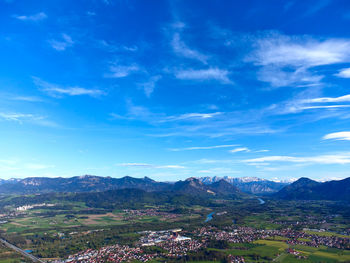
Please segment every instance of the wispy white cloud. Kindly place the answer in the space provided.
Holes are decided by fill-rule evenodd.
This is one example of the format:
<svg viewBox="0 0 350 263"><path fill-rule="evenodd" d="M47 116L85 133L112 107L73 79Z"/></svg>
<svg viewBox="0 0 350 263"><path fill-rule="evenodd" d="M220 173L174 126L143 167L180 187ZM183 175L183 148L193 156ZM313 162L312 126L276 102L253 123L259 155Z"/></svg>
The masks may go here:
<svg viewBox="0 0 350 263"><path fill-rule="evenodd" d="M114 43L107 42L106 40L97 40L97 46L108 52L135 52L139 50L138 46L134 45L122 45Z"/></svg>
<svg viewBox="0 0 350 263"><path fill-rule="evenodd" d="M232 82L229 78L228 76L230 73L228 70L216 68L209 68L207 69L186 69L175 71L175 77L179 79L186 80L193 80L202 81L215 80L225 84L232 84Z"/></svg>
<svg viewBox="0 0 350 263"><path fill-rule="evenodd" d="M112 113L108 114L113 118L111 119L120 120L132 120L148 122L152 123L153 122L159 121L160 116L159 115L152 112L146 107L138 105L135 105L129 98L126 102L127 112L128 113L121 115L122 114Z"/></svg>
<svg viewBox="0 0 350 263"><path fill-rule="evenodd" d="M208 65L204 68L198 68L192 64L187 67L185 63L186 61L181 61L182 66L175 68L171 71L177 79L185 80L202 81L217 81L224 84L230 84L234 83L230 80L229 75L232 73L227 69L223 68L217 63L215 59L211 62L210 60L212 56L205 54L198 50L194 48L188 46L183 39L185 35L185 31L186 25L181 22L177 21L172 24L170 28L166 28L171 32L171 40L170 44L175 54L181 57L191 59L200 62L205 65Z"/></svg>
<svg viewBox="0 0 350 263"><path fill-rule="evenodd" d="M350 78L350 68L346 68L342 69L336 74L334 75L341 78Z"/></svg>
<svg viewBox="0 0 350 263"><path fill-rule="evenodd" d="M251 150L249 148L245 147L239 147L234 149L233 149L229 151L230 153L245 152L250 152Z"/></svg>
<svg viewBox="0 0 350 263"><path fill-rule="evenodd" d="M284 128L273 128L263 124L260 122L261 114L257 112L237 111L239 112L207 112L203 113L193 112L176 115L167 115L161 112L153 112L150 108L138 105L134 105L129 99L127 102L127 111L124 115L116 112L109 115L114 119L119 120L144 121L155 127L155 132L148 133L148 136L157 137L208 137L212 138L223 137L228 137L234 134L263 134L280 132L284 130Z"/></svg>
<svg viewBox="0 0 350 263"><path fill-rule="evenodd" d="M146 82L140 83L139 86L141 86L143 88L144 92L147 97L150 97L154 90L157 82L161 79L161 76L159 75L157 75L152 77Z"/></svg>
<svg viewBox="0 0 350 263"><path fill-rule="evenodd" d="M289 109L291 113L292 112L300 112L305 110L322 109L328 109L345 108L349 108L350 106L350 105L325 105L307 106L303 106L299 105L298 107L292 107Z"/></svg>
<svg viewBox="0 0 350 263"><path fill-rule="evenodd" d="M319 97L319 89L310 89L299 93L297 96L284 102L277 104L272 105L268 108L266 112L278 115L287 114L295 114L300 113L304 111L321 110L325 111L326 109L329 114L328 117L342 117L342 109L349 108L350 106L350 95L346 95L337 97ZM319 113L316 117L317 120L321 116ZM327 115L323 114L325 118Z"/></svg>
<svg viewBox="0 0 350 263"><path fill-rule="evenodd" d="M63 33L60 40L54 39L52 39L48 41L52 48L53 48L58 51L63 51L67 49L68 47L72 47L74 44L75 43L70 36L64 33Z"/></svg>
<svg viewBox="0 0 350 263"><path fill-rule="evenodd" d="M59 125L54 122L47 119L47 117L39 115L29 114L14 112L0 112L0 120L11 121L16 122L20 124L26 123L30 123L42 126L51 127L58 127Z"/></svg>
<svg viewBox="0 0 350 263"><path fill-rule="evenodd" d="M181 39L180 33L179 32L175 32L177 33L174 33L171 43L171 45L173 49L176 54L187 58L197 60L203 63L203 64L207 64L207 61L209 57L194 49L188 47Z"/></svg>
<svg viewBox="0 0 350 263"><path fill-rule="evenodd" d="M345 140L350 141L350 132L348 131L343 131L345 132L340 132L332 133L328 134L323 137L323 140L330 140L328 139L335 140Z"/></svg>
<svg viewBox="0 0 350 263"><path fill-rule="evenodd" d="M130 118L127 116L122 115L115 113L111 113L108 115L112 118L109 119L116 120L126 120Z"/></svg>
<svg viewBox="0 0 350 263"><path fill-rule="evenodd" d="M114 78L121 78L126 77L133 73L137 72L141 70L139 66L136 64L133 64L129 65L114 65L110 67L110 73L105 74L105 77Z"/></svg>
<svg viewBox="0 0 350 263"><path fill-rule="evenodd" d="M260 123L260 113L254 112L249 114L247 111L237 112L224 112L186 113L178 115L167 115L161 112L153 112L150 108L138 105L134 105L131 100L127 100L127 112L123 114L115 112L110 114L111 119L133 121L139 121L146 122L155 128L153 132L149 132L147 136L158 137L208 137L212 138L225 137L232 137L233 134L264 134L280 132L286 130L283 128L273 128Z"/></svg>
<svg viewBox="0 0 350 263"><path fill-rule="evenodd" d="M163 137L207 137L211 138L230 137L234 134L248 135L267 134L272 134L281 132L286 130L283 128L276 129L263 125L244 125L242 124L237 126L233 124L231 125L214 121L209 123L205 125L193 126L189 126L187 125L176 127L172 129L167 129L165 133L150 134L150 136L162 138Z"/></svg>
<svg viewBox="0 0 350 263"><path fill-rule="evenodd" d="M157 115L152 112L146 107L138 105L136 105L130 100L128 100L127 103L128 115L127 117L136 119L138 120L151 121L155 118L157 118Z"/></svg>
<svg viewBox="0 0 350 263"><path fill-rule="evenodd" d="M26 120L30 120L39 118L41 117L36 117L36 116L32 114L14 113L10 113L0 112L0 118L1 118L8 121L15 121L21 123Z"/></svg>
<svg viewBox="0 0 350 263"><path fill-rule="evenodd" d="M178 115L167 116L162 113L156 113L152 112L147 108L143 106L138 105L134 105L129 99L127 102L127 110L128 110L127 114L123 115L118 114L114 113L110 113L110 116L114 119L121 119L134 120L145 121L154 124L169 123L173 122L175 123L179 122L184 121L204 120L212 118L221 114L220 112L208 113L189 113Z"/></svg>
<svg viewBox="0 0 350 263"><path fill-rule="evenodd" d="M156 168L163 169L183 169L186 167L179 165L163 165L161 166L156 166Z"/></svg>
<svg viewBox="0 0 350 263"><path fill-rule="evenodd" d="M318 98L306 99L302 100L302 102L307 103L326 103L343 102L350 102L350 94L348 95L346 95L338 97L322 97Z"/></svg>
<svg viewBox="0 0 350 263"><path fill-rule="evenodd" d="M270 37L261 39L258 43L258 48L252 59L256 64L265 66L270 65L304 67L308 68L309 67L340 63L349 60L350 56L350 40L335 39L331 39L320 41L310 38L300 38L277 35Z"/></svg>
<svg viewBox="0 0 350 263"><path fill-rule="evenodd" d="M268 156L257 158L244 160L241 162L253 165L264 163L279 162L299 163L310 164L349 164L350 162L350 153L343 153L339 154L336 154L322 155L307 157L282 156Z"/></svg>
<svg viewBox="0 0 350 263"><path fill-rule="evenodd" d="M103 91L98 89L88 89L76 86L70 87L66 87L59 85L47 82L37 77L33 77L33 80L36 86L38 87L44 92L53 97L57 97L57 98L61 97L65 95L70 96L78 96L85 95L93 97L96 97L107 94Z"/></svg>
<svg viewBox="0 0 350 263"><path fill-rule="evenodd" d="M144 168L161 169L182 169L186 168L184 166L176 165L157 165L145 163L119 163L121 164L117 164L117 166L128 167Z"/></svg>
<svg viewBox="0 0 350 263"><path fill-rule="evenodd" d="M246 60L252 62L256 65L261 67L259 74L260 80L268 82L275 87L279 87L293 85L319 85L323 77L315 70L310 70L315 67L347 62L350 62L350 40L346 39L317 39L310 36L287 36L276 33L270 33L256 39L256 43L255 50L248 56Z"/></svg>
<svg viewBox="0 0 350 263"><path fill-rule="evenodd" d="M258 150L254 151L255 153L268 152L271 150L264 149L262 150Z"/></svg>
<svg viewBox="0 0 350 263"><path fill-rule="evenodd" d="M203 150L218 149L223 148L234 147L238 145L229 144L231 145L222 145L206 146L198 146L182 148L173 148L168 150L175 151L184 151L199 150Z"/></svg>
<svg viewBox="0 0 350 263"><path fill-rule="evenodd" d="M160 120L160 122L181 121L190 120L194 120L196 119L201 120L213 118L222 114L221 112L214 112L212 113L187 113L179 115L169 116L166 117Z"/></svg>
<svg viewBox="0 0 350 263"><path fill-rule="evenodd" d="M34 102L42 102L43 100L42 98L34 96L17 96L10 98L13 100L19 101Z"/></svg>
<svg viewBox="0 0 350 263"><path fill-rule="evenodd" d="M310 73L306 68L301 68L291 71L285 71L284 69L277 66L264 66L259 70L258 75L258 79L261 81L270 83L272 87L283 87L293 85L298 87L313 86L317 86L321 84L321 80L325 77L324 76Z"/></svg>
<svg viewBox="0 0 350 263"><path fill-rule="evenodd" d="M8 101L15 101L32 102L42 102L45 100L42 98L37 96L23 95L16 94L10 93L4 92L6 93L0 93L0 99Z"/></svg>
<svg viewBox="0 0 350 263"><path fill-rule="evenodd" d="M138 47L134 45L130 46L126 46L124 45L119 47L121 48L121 49L125 51L135 52L138 51Z"/></svg>
<svg viewBox="0 0 350 263"><path fill-rule="evenodd" d="M247 147L238 147L229 151L231 153L245 152L248 153L248 152L257 153L268 152L270 151L265 149L261 150L252 150Z"/></svg>
<svg viewBox="0 0 350 263"><path fill-rule="evenodd" d="M19 20L26 21L38 21L46 19L47 17L46 13L42 12L37 13L32 15L14 15L13 17Z"/></svg>

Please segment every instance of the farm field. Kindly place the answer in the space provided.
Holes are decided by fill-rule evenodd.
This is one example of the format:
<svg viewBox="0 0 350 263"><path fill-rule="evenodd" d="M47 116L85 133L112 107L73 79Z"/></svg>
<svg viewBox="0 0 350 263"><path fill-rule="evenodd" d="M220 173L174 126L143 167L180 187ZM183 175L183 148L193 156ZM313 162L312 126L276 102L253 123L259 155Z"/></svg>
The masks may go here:
<svg viewBox="0 0 350 263"><path fill-rule="evenodd" d="M93 229L114 226L121 226L127 224L155 223L160 222L175 222L180 220L193 219L197 219L201 217L197 212L189 215L176 215L165 212L160 212L148 207L140 213L134 214L129 211L116 210L112 211L108 210L100 210L96 213L88 210L83 206L77 203L71 211L63 210L57 210L52 214L52 209L48 210L42 208L29 210L25 213L9 219L7 223L1 225L1 230L5 231L8 233L24 233L27 235L30 233L42 233L43 231L47 233L57 233L64 231L72 231L75 229Z"/></svg>
<svg viewBox="0 0 350 263"><path fill-rule="evenodd" d="M337 249L330 249L323 246L323 247L318 248L298 245L294 246L290 246L285 243L281 241L267 240L258 240L252 243L255 245L245 243L241 243L231 245L230 249L208 249L209 251L212 250L222 252L228 255L242 256L249 262L269 262L273 261L278 262L350 262L350 251L345 251ZM287 248L292 248L300 253L301 256L306 256L306 258L297 258L293 255L288 254L285 252Z"/></svg>
<svg viewBox="0 0 350 263"><path fill-rule="evenodd" d="M221 261L225 258L232 257L244 258L246 262L320 262L346 262L350 260L350 251L334 248L330 248L323 245L316 247L302 244L310 243L317 236L329 239L336 238L348 238L348 235L342 234L348 221L347 211L337 210L330 204L315 203L279 202L267 199L264 205L257 204L256 200L227 200L219 202L215 200L211 205L185 205L171 204L162 206L134 203L139 208L121 208L117 202L115 207L105 207L98 204L92 207L83 202L66 201L62 203L51 200L44 205L40 204L23 211L18 211L17 206L7 206L5 210L8 214L4 223L0 227L3 238L23 249L33 250L33 255L50 260L61 259L87 249L97 250L103 247L118 244L132 247L141 245L140 240L145 230L160 231L171 229L182 229L183 235L189 237L196 242L201 242L202 249L196 252L190 253L185 261ZM234 242L226 241L215 241L215 231L242 231L241 238ZM282 230L291 228L298 233L304 229L319 229L329 226L328 230L317 231L305 230L306 235L293 240ZM7 262L13 262L5 260L21 260L20 255L1 253L0 260ZM202 228L213 233L213 237L207 237L203 243L197 231ZM272 237L259 238L261 231L275 231ZM160 259L154 258L151 262L162 262L166 259L162 255ZM332 209L336 211L336 216L323 216L330 213ZM300 245L291 245L287 242L297 240ZM243 241L247 235L251 237L250 242ZM212 214L211 220L206 221L208 214ZM153 251L164 251L157 246ZM297 254L292 254L288 249L292 249Z"/></svg>
<svg viewBox="0 0 350 263"><path fill-rule="evenodd" d="M1 243L0 245L0 263L18 263L23 262L27 263L32 261L29 261L25 258L2 245Z"/></svg>

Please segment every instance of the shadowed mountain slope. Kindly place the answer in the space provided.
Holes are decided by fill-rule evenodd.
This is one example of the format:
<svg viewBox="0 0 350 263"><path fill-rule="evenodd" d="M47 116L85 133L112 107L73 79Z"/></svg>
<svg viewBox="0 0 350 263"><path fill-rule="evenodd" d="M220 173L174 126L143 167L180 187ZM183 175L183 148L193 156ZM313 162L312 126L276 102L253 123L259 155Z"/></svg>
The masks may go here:
<svg viewBox="0 0 350 263"><path fill-rule="evenodd" d="M279 199L292 200L329 200L350 201L350 177L345 179L336 181L330 181L322 183L314 181L310 179L306 178L301 178L293 183L285 187L277 193L272 196Z"/></svg>

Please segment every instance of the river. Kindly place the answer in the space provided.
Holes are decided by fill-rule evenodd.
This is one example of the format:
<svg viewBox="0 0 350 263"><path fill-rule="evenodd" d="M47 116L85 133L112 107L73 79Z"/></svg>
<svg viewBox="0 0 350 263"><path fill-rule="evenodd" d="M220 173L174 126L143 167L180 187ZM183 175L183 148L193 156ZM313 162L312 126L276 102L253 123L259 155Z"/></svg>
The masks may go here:
<svg viewBox="0 0 350 263"><path fill-rule="evenodd" d="M265 201L263 199L259 198L257 198L259 201L261 205L265 203Z"/></svg>
<svg viewBox="0 0 350 263"><path fill-rule="evenodd" d="M208 214L206 219L205 222L208 222L212 220L213 218L213 214L214 216L215 212L210 212L212 213ZM263 199L259 198L257 198L261 205L265 203L265 201ZM237 223L236 222L236 220L233 220L233 224Z"/></svg>
<svg viewBox="0 0 350 263"><path fill-rule="evenodd" d="M208 214L206 219L205 222L208 222L212 220L213 218L213 214L214 216L215 212L211 212L213 213Z"/></svg>

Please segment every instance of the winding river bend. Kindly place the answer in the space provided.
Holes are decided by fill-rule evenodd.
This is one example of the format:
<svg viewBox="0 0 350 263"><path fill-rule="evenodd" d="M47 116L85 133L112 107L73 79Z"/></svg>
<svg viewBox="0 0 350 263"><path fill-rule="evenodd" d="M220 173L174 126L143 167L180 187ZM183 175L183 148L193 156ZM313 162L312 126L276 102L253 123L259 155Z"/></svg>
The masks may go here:
<svg viewBox="0 0 350 263"><path fill-rule="evenodd" d="M208 214L204 222L208 222L212 220L213 218L213 214L214 216L215 212L210 212L212 213ZM260 205L264 204L265 202L263 199L259 198L257 198L259 202ZM236 222L236 220L233 220L233 224L237 223Z"/></svg>
<svg viewBox="0 0 350 263"><path fill-rule="evenodd" d="M265 203L265 201L263 199L259 198L257 198L261 205Z"/></svg>
<svg viewBox="0 0 350 263"><path fill-rule="evenodd" d="M206 219L205 222L208 222L212 220L213 218L213 214L214 216L215 212L211 212L213 213L208 214Z"/></svg>

